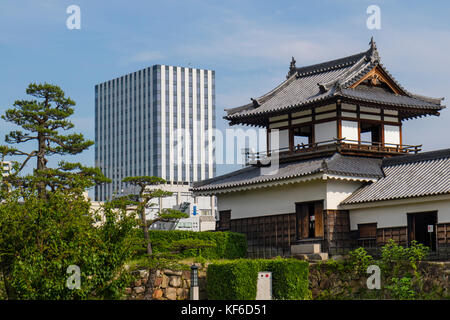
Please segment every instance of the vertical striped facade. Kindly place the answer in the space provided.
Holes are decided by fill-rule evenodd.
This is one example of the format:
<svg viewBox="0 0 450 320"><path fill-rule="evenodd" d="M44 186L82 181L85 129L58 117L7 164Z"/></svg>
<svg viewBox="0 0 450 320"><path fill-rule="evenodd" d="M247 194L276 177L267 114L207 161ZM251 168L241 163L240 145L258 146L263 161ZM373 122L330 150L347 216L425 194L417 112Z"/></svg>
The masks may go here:
<svg viewBox="0 0 450 320"><path fill-rule="evenodd" d="M215 71L209 70L160 65L156 65L100 84L95 86L95 158L96 164L106 176L112 179L112 183L96 187L95 195L96 201L103 201L111 198L114 193L120 194L128 188L120 182L124 177L149 175L163 177L168 183L181 184L188 184L195 181L211 178L215 175L213 136L215 128Z"/></svg>

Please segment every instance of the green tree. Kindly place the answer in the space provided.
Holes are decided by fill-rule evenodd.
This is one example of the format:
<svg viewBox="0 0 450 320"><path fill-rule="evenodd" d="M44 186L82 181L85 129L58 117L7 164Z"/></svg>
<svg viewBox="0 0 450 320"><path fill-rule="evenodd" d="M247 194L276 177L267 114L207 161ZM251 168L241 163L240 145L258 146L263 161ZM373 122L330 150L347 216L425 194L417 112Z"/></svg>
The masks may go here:
<svg viewBox="0 0 450 320"><path fill-rule="evenodd" d="M9 299L116 299L121 297L124 288L130 281L130 275L124 268L124 263L133 256L133 231L136 226L136 217L125 210L115 209L107 202L99 212L92 211L89 202L80 194L67 189L59 189L47 192L47 198L40 197L36 182L35 186L19 187L9 192L3 191L3 201L0 206L0 267L6 292ZM81 269L80 288L71 290L67 285L67 280L71 275L66 272L70 265L77 265Z"/></svg>
<svg viewBox="0 0 450 320"><path fill-rule="evenodd" d="M137 220L134 213L118 208L116 204L107 203L97 212L92 211L90 202L83 195L85 189L96 184L110 181L96 168L86 167L79 163L60 162L57 168L51 168L47 165L49 158L54 155L75 155L88 148L94 142L85 140L81 134L61 134L60 130L70 130L74 126L67 119L73 112L74 103L59 87L47 84L30 84L26 92L37 100L19 100L14 103L14 108L8 109L2 118L21 127L25 131L13 131L6 135L5 141L9 144L21 144L33 141L37 143L36 149L30 152L19 150L10 146L0 146L0 160L4 161L6 156L26 156L23 162L13 161L13 173L3 177L0 189L0 272L8 299L62 299L117 298L122 295L124 286L129 283L130 275L124 268L124 263L134 255L134 231L137 226ZM79 289L71 290L66 286L66 281L69 276L66 272L68 265L77 265L81 271L81 285ZM19 175L31 158L37 158L36 167L32 175Z"/></svg>
<svg viewBox="0 0 450 320"><path fill-rule="evenodd" d="M153 219L147 220L146 213L146 209L150 208L158 204L151 200L171 196L173 192L163 190L157 187L167 182L160 177L150 176L138 176L134 177L126 177L121 181L137 188L137 193L116 198L122 206L126 205L128 207L133 206L137 214L140 218L140 222L144 237L146 252L149 263L149 278L146 287L146 297L151 298L153 293L154 283L156 279L156 271L164 265L166 266L173 265L173 259L167 257L157 256L153 255L152 245L150 239L148 231L150 226L158 222L175 222L183 218L188 218L189 215L178 210L172 209L166 209L159 211Z"/></svg>
<svg viewBox="0 0 450 320"><path fill-rule="evenodd" d="M151 226L152 225L158 222L174 222L180 219L189 217L189 215L178 210L170 209L165 209L157 213L157 214L152 220L147 220L146 215L146 210L157 205L153 200L173 195L173 192L163 190L156 187L167 182L160 177L150 176L138 176L134 177L126 177L121 181L138 188L137 193L121 197L115 198L128 206L135 206L135 209L141 220L141 226L144 236L147 255L150 257L152 254L152 247L148 231Z"/></svg>
<svg viewBox="0 0 450 320"><path fill-rule="evenodd" d="M25 159L9 179L16 184L21 183L28 183L16 177L32 158L36 158L36 168L34 174L34 179L40 178L37 186L40 196L44 197L46 192L46 186L52 189L64 187L84 187L107 181L99 169L85 167L78 163L73 164L63 161L59 163L59 167L51 169L47 166L50 156L55 155L65 156L78 154L90 147L94 142L89 140L85 140L82 134L75 133L65 134L60 133L71 129L75 126L68 119L74 111L75 102L66 96L62 89L56 85L31 83L25 92L36 99L30 100L17 100L10 109L9 108L1 118L22 128L22 130L13 130L5 136L5 142L11 145L23 144L32 141L36 142L36 147L30 152L11 147L3 146L1 152L5 155L25 156ZM79 179L80 174L83 178Z"/></svg>

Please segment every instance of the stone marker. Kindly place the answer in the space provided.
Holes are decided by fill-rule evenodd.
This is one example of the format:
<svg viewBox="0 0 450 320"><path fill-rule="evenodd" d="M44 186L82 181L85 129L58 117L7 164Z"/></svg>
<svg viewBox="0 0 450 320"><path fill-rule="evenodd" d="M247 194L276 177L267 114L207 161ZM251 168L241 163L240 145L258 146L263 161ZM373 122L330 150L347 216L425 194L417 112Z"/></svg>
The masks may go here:
<svg viewBox="0 0 450 320"><path fill-rule="evenodd" d="M258 274L257 287L257 291L256 300L272 300L272 272L259 272Z"/></svg>

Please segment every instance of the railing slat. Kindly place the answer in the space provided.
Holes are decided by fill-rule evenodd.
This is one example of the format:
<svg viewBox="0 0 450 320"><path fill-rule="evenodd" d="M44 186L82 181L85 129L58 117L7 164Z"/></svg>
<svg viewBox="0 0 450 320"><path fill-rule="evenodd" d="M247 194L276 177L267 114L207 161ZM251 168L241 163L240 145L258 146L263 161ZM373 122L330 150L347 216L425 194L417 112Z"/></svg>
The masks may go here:
<svg viewBox="0 0 450 320"><path fill-rule="evenodd" d="M292 153L300 153L317 151L323 149L327 149L328 147L333 145L338 146L344 146L349 149L356 150L382 152L411 153L418 153L422 145L406 145L387 143L354 140L342 138L343 139L336 139L306 144L303 143L288 147L260 152L254 152L246 151L245 156L246 166L251 162L257 162L263 159L271 156L274 152L279 153L287 152ZM322 148L323 145L326 148Z"/></svg>

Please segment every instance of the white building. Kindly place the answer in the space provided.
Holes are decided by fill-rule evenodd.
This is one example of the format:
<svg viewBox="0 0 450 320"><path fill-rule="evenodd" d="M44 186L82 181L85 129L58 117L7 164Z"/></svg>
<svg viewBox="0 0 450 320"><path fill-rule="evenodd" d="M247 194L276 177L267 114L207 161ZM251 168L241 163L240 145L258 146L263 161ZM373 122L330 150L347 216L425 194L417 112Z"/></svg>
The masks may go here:
<svg viewBox="0 0 450 320"><path fill-rule="evenodd" d="M214 177L216 169L214 159L213 134L215 127L215 72L211 70L161 65L156 65L95 85L95 158L96 164L106 176L112 179L112 183L97 186L95 192L95 200L102 201L110 199L115 195L122 195L130 192L130 187L122 182L123 178L133 176L157 176L167 180L167 188L176 189L179 197L189 197L189 187L193 182ZM191 196L190 203L205 215L207 211L214 217L213 199L196 200ZM169 199L163 199L161 208L171 208L179 206L179 202Z"/></svg>
<svg viewBox="0 0 450 320"><path fill-rule="evenodd" d="M179 210L190 215L190 217L186 219L182 219L174 223L157 223L151 227L157 229L199 231L204 231L215 230L216 221L215 206L216 208L215 197L207 196L194 196L188 185L177 185L173 184L169 185L158 186L158 188L168 191L173 192L173 196L155 199L154 203L155 205L148 210L147 214L149 219L153 219L157 213L167 208Z"/></svg>
<svg viewBox="0 0 450 320"><path fill-rule="evenodd" d="M390 239L407 246L414 240L429 246L437 257L450 258L450 149L421 153L420 146L409 146L402 143L402 122L412 118L438 114L444 107L439 99L410 93L399 84L381 63L377 49L372 39L368 51L315 65L297 68L293 60L286 80L272 91L244 106L227 110L227 118L231 124L245 124L266 128L271 152L251 155L248 167L229 174L194 184L195 195L217 195L220 229L246 233L251 254L268 256L282 254L317 253L324 257L361 246L376 250Z"/></svg>

